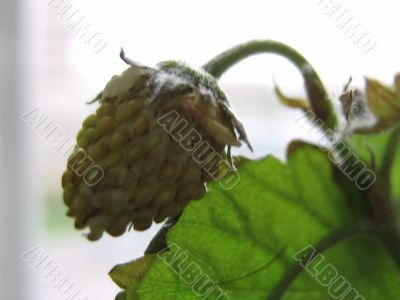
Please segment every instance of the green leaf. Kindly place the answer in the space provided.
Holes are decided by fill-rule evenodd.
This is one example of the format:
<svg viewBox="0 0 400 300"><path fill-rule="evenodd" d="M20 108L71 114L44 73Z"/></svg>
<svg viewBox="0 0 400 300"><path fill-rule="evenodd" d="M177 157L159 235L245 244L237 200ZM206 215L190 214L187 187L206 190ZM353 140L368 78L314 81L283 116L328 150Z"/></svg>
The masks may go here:
<svg viewBox="0 0 400 300"><path fill-rule="evenodd" d="M348 142L352 149L359 158L369 166L373 167L377 170L382 169L383 172L389 171L390 173L388 177L390 182L391 190L391 195L396 199L400 201L400 146L398 142L400 139L400 124L394 127L373 135L369 134L356 134L351 137ZM393 147L392 158L389 158L388 147ZM390 160L389 165L388 164L387 160ZM393 145L394 141L397 145Z"/></svg>
<svg viewBox="0 0 400 300"><path fill-rule="evenodd" d="M115 266L110 272L109 275L118 286L125 290L129 293L133 290L134 292L130 294L135 294L135 292L151 264L156 258L155 255L145 255L145 256L132 262ZM125 300L127 295L124 293L117 296L117 300L121 299ZM132 300L133 300L138 298L131 297Z"/></svg>
<svg viewBox="0 0 400 300"><path fill-rule="evenodd" d="M251 300L266 299L309 300L331 299L329 288L318 283L317 276L312 276L300 266L293 255L304 249L315 249L315 256L321 251L325 262L320 268L332 265L339 274L348 280L352 287L367 299L400 299L400 275L388 253L372 232L374 226L356 217L348 207L349 198L335 179L334 169L326 154L314 147L297 141L289 147L287 164L270 156L258 161L250 161L243 164L240 169L241 182L231 191L224 190L216 183L212 184L205 198L190 205L184 212L179 221L167 234L168 251L163 251L137 267L137 262L119 266L112 273L112 277L126 292L126 299L172 300L189 299L242 299ZM306 268L317 268L316 261ZM212 291L208 296L208 287Z"/></svg>

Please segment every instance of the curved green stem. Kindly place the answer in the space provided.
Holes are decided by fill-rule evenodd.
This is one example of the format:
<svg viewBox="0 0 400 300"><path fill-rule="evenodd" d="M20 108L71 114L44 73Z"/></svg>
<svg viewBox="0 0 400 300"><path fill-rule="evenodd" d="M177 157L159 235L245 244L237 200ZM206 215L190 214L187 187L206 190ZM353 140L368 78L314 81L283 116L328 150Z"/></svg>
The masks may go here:
<svg viewBox="0 0 400 300"><path fill-rule="evenodd" d="M375 226L372 222L368 221L364 221L348 226L343 227L331 233L318 242L314 247L316 251L310 254L307 260L311 262L317 255L323 252L332 246L343 240L356 235L363 234L376 230ZM292 284L297 277L304 269L302 265L296 262L267 297L268 300L273 300L280 299L289 286Z"/></svg>
<svg viewBox="0 0 400 300"><path fill-rule="evenodd" d="M316 72L309 62L298 52L294 49L282 43L270 40L254 40L234 47L222 53L211 60L203 66L203 69L215 77L218 78L231 67L240 61L252 55L264 53L272 53L280 55L286 58L296 66L304 77L306 88L312 109L318 118L320 118L325 124L325 128L333 129L337 122L336 116L330 101L330 98L321 80Z"/></svg>

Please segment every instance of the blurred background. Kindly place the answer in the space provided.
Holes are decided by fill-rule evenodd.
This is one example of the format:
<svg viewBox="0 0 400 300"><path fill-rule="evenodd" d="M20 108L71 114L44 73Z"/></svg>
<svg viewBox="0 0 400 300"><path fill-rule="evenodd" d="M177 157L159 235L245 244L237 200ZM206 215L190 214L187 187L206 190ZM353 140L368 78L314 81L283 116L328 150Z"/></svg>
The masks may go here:
<svg viewBox="0 0 400 300"><path fill-rule="evenodd" d="M74 138L84 117L96 109L96 104L88 105L84 103L96 95L113 75L121 73L127 66L118 58L119 50L122 45L128 57L150 66L167 59L180 59L194 66L200 66L220 52L238 43L253 39L273 39L287 43L302 53L314 65L335 100L351 74L357 86L362 86L365 74L391 84L394 73L400 70L400 42L398 37L400 2L395 0L371 1L289 0L273 1L210 1L193 2L176 0L164 1L151 1L49 0L43 1L21 0L1 0L0 5L0 212L0 299L27 300L65 299L38 270L33 269L23 258L23 254L38 246L51 260L82 292L73 299L114 299L119 289L107 275L113 266L139 257L158 228L154 226L145 233L130 232L119 238L104 237L96 243L88 242L81 232L74 230L73 221L65 216L66 209L62 200L60 177L66 165L66 156L59 153L45 138L44 132L28 126L21 116L36 109L69 137ZM259 55L239 64L222 78L221 83L247 130L255 152L239 149L234 152L253 157L273 154L284 160L286 144L293 138L316 139L315 135L295 122L302 114L279 105L273 91L274 79L286 94L297 97L304 96L303 83L298 71L284 59L273 55Z"/></svg>

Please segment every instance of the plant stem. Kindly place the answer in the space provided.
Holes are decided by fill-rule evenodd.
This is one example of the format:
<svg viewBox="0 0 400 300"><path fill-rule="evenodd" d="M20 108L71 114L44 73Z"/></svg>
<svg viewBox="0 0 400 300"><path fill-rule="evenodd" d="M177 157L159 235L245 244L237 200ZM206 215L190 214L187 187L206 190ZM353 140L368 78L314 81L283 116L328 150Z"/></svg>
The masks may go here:
<svg viewBox="0 0 400 300"><path fill-rule="evenodd" d="M293 63L302 71L305 66L309 65L308 61L299 53L292 48L282 43L270 40L256 40L238 45L228 50L223 52L202 66L204 69L216 78L220 78L223 73L224 73L231 67L240 61L252 55L264 53L273 53L281 55L287 58ZM318 75L314 74L319 80Z"/></svg>
<svg viewBox="0 0 400 300"><path fill-rule="evenodd" d="M356 235L374 231L376 228L372 222L368 221L364 221L350 225L345 226L332 232L317 243L314 247L316 251L310 254L308 261L312 261L317 255L323 252L332 246L343 240ZM300 264L296 262L267 297L267 300L273 300L280 299L284 293L297 277L304 269Z"/></svg>
<svg viewBox="0 0 400 300"><path fill-rule="evenodd" d="M383 177L387 182L390 187L390 177L392 170L394 161L398 152L398 148L400 144L400 125L397 125L393 130L390 135L388 139L388 142L385 148L385 152L383 156L384 158L383 162L379 170L379 175Z"/></svg>
<svg viewBox="0 0 400 300"><path fill-rule="evenodd" d="M387 248L394 261L396 265L400 272L400 235L398 230L398 226L392 226L396 224L392 224L389 228L380 234L381 239ZM398 217L400 217L399 214Z"/></svg>
<svg viewBox="0 0 400 300"><path fill-rule="evenodd" d="M167 219L165 223L153 238L145 251L145 254L155 254L168 249L167 240L167 234L170 228L172 228L178 221L182 213L183 212L181 212L176 215Z"/></svg>
<svg viewBox="0 0 400 300"><path fill-rule="evenodd" d="M383 242L384 242L397 265L400 271L400 207L398 201L391 195L392 187L391 176L395 159L398 153L398 149L400 145L400 125L398 125L393 130L390 135L383 155L384 159L377 175L379 180L377 181L378 187L378 192L375 193L373 199L377 209L384 209L384 216L386 221L380 236Z"/></svg>
<svg viewBox="0 0 400 300"><path fill-rule="evenodd" d="M304 77L307 91L312 109L317 116L324 121L327 128L334 129L337 121L329 96L321 80L315 70L307 60L298 52L294 49L282 43L270 40L256 40L238 45L222 53L211 60L203 66L203 69L215 77L218 78L231 67L240 61L252 55L264 53L272 53L280 55L286 58L296 66Z"/></svg>

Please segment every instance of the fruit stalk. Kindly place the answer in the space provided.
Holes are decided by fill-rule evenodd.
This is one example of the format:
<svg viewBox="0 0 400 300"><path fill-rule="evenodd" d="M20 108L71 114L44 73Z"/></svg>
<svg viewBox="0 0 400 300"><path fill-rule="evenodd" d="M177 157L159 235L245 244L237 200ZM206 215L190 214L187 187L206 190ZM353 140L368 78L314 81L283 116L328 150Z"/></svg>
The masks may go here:
<svg viewBox="0 0 400 300"><path fill-rule="evenodd" d="M299 52L285 44L271 40L256 40L235 46L232 48L223 52L205 64L203 65L203 69L215 77L218 78L231 67L242 60L253 55L264 53L271 53L280 55L284 57L294 64L298 68L305 80L306 89L308 94L312 110L324 122L327 129L334 129L337 123L337 119L328 94L322 82L314 68L311 65Z"/></svg>

